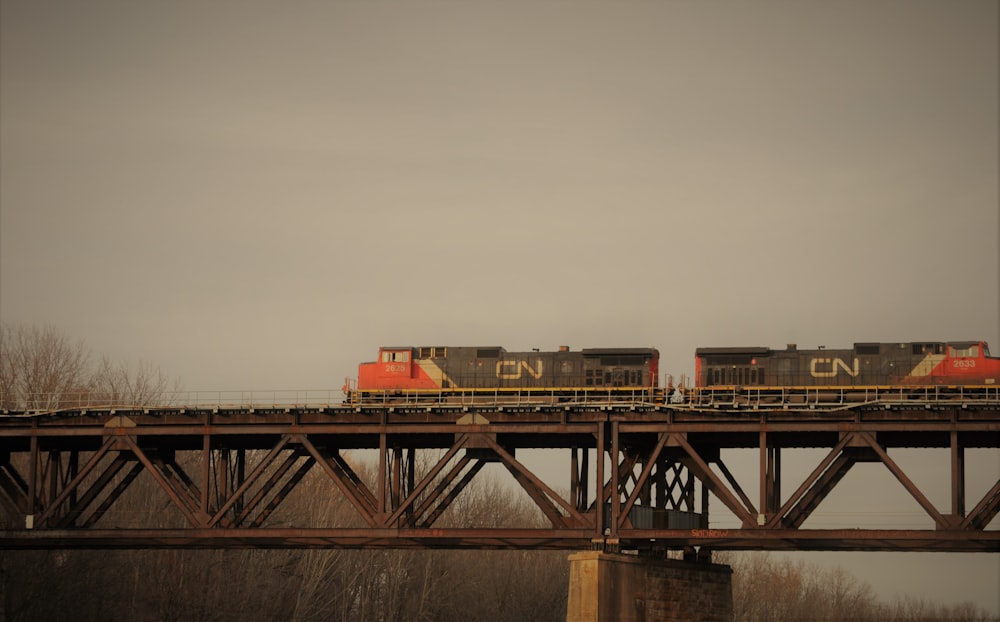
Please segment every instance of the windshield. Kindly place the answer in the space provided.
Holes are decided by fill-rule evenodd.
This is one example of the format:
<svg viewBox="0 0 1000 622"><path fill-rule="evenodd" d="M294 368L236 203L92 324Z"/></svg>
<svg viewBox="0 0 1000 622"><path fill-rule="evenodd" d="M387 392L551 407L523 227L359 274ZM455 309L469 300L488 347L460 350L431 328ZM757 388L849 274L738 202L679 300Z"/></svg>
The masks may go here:
<svg viewBox="0 0 1000 622"><path fill-rule="evenodd" d="M959 358L977 358L979 354L979 345L973 345L965 348L958 348L954 346L951 347L951 351L952 357Z"/></svg>

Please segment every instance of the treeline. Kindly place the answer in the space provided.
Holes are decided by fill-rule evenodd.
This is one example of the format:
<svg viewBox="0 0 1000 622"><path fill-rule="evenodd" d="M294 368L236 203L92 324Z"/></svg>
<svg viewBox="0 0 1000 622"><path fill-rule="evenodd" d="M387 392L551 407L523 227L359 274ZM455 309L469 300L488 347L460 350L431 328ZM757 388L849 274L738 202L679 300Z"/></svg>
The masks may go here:
<svg viewBox="0 0 1000 622"><path fill-rule="evenodd" d="M1000 617L993 616L972 604L943 605L916 598L899 599L888 604L877 597L870 584L859 580L841 567L823 567L765 553L717 554L717 560L733 567L733 585L734 619L739 622L1000 622Z"/></svg>
<svg viewBox="0 0 1000 622"><path fill-rule="evenodd" d="M0 620L17 621L73 619L92 620L246 622L258 620L323 621L541 621L562 622L566 615L569 564L566 551L292 550L8 551L0 553L3 614ZM734 622L996 622L1000 619L970 604L942 605L919 599L902 599L888 604L879 599L870 586L839 567L825 568L763 553L716 555L717 561L733 566ZM536 519L537 511L494 478L473 481L442 526L493 519L498 527L526 524ZM356 518L350 504L316 473L303 482L307 492L282 519L293 524L308 524L313 513L321 513L331 525L352 524ZM161 494L139 494L128 503L138 523L165 509Z"/></svg>
<svg viewBox="0 0 1000 622"><path fill-rule="evenodd" d="M290 620L295 621L374 621L565 620L568 583L567 553L563 551L296 550L8 551L0 553L5 621L51 620L218 621ZM444 526L490 521L499 527L530 524L539 512L507 487L486 478L466 489L444 519ZM325 525L344 526L356 524L356 512L317 468L299 484L305 488L283 505L279 521L288 525L315 524L317 514ZM137 524L156 525L156 516L168 508L143 475L132 485L140 485L114 520L120 524L132 517Z"/></svg>

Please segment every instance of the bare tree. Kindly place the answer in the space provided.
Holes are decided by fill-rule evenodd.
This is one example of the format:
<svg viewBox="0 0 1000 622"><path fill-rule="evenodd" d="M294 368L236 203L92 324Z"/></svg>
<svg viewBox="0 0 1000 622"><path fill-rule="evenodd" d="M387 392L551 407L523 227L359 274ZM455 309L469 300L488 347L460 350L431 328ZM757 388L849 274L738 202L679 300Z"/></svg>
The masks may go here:
<svg viewBox="0 0 1000 622"><path fill-rule="evenodd" d="M86 391L88 353L81 341L74 342L51 326L42 327L3 323L0 327L0 407L5 409L30 410L52 410L75 405Z"/></svg>
<svg viewBox="0 0 1000 622"><path fill-rule="evenodd" d="M157 367L141 360L134 366L123 363L114 363L104 356L95 368L89 367L90 353L82 341L73 341L53 327L3 323L0 327L0 408L12 410L54 410L84 405L102 404L147 405L164 401L171 393L179 390L179 381L170 379Z"/></svg>
<svg viewBox="0 0 1000 622"><path fill-rule="evenodd" d="M137 365L132 367L124 363L114 364L106 357L102 357L101 361L91 377L89 383L91 398L96 404L113 405L141 406L155 404L164 404L170 400L171 394L179 391L179 380L171 380L158 368L145 361L139 361Z"/></svg>

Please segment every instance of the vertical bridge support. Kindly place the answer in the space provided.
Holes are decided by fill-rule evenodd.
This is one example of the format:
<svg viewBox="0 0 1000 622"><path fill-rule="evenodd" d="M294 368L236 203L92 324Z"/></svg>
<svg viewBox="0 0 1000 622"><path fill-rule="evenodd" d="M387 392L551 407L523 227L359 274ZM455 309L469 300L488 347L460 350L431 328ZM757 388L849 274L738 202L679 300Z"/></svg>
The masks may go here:
<svg viewBox="0 0 1000 622"><path fill-rule="evenodd" d="M583 552L570 555L570 578L567 614L567 622L686 622L694 620L702 622L733 622L731 568L724 565L644 558L635 556L594 552Z"/></svg>

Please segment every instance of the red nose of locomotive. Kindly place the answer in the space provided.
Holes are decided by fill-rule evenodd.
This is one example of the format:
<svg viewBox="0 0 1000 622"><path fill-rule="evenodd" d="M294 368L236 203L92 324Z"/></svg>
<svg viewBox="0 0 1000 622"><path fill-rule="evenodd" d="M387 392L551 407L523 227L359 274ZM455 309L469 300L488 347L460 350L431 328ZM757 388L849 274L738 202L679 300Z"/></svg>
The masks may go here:
<svg viewBox="0 0 1000 622"><path fill-rule="evenodd" d="M988 344L984 341L977 342L953 342L948 344L946 354L934 370L938 376L948 384L981 385L994 385L1000 383L1000 358L990 356Z"/></svg>

